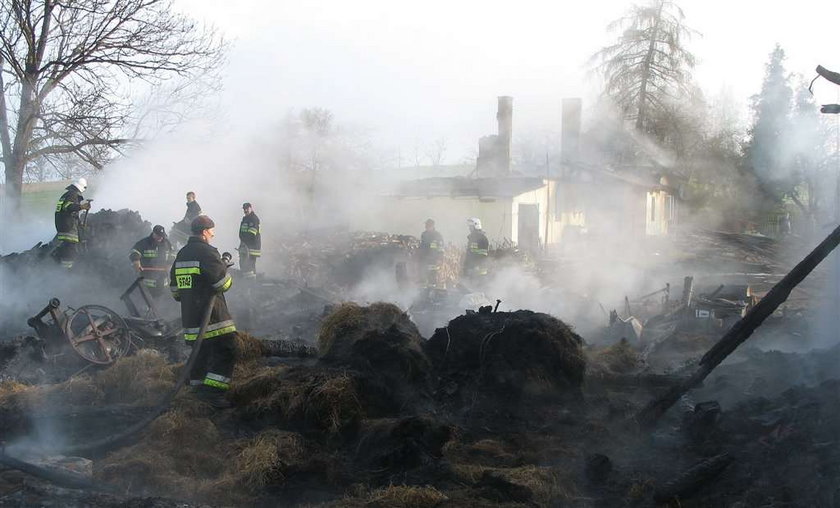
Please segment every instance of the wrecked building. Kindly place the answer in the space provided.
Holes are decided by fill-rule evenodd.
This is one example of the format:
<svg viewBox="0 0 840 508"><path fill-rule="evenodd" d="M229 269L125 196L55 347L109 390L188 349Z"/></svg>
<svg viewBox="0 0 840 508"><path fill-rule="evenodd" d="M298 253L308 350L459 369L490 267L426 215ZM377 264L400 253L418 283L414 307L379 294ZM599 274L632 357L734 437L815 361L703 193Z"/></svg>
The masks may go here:
<svg viewBox="0 0 840 508"><path fill-rule="evenodd" d="M673 234L679 222L681 191L673 175L658 165L610 168L584 163L580 154L580 99L564 99L561 164L546 175L533 170L513 167L511 161L513 97L498 97L498 134L481 137L476 167L464 175L413 179L400 182L390 191L371 203L357 219L355 227L417 235L425 218L432 217L446 240L458 244L466 234L465 218L480 217L490 241L500 244L511 242L526 251L536 252L552 247L574 244L588 236L619 236L623 241L632 242Z"/></svg>

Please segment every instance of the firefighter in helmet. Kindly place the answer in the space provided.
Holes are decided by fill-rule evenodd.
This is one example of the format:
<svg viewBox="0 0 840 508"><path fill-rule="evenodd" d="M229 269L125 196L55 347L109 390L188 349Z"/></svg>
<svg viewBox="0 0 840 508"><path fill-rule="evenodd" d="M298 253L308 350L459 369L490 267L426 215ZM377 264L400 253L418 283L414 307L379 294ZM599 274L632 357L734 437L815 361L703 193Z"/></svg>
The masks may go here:
<svg viewBox="0 0 840 508"><path fill-rule="evenodd" d="M442 235L435 228L435 221L430 218L425 221L425 230L421 233L419 249L419 254L421 269L425 271L426 287L430 288L434 288L438 287L439 281L439 273L444 257L444 241Z"/></svg>
<svg viewBox="0 0 840 508"><path fill-rule="evenodd" d="M78 246L80 242L80 226L79 211L90 209L90 202L85 200L82 194L87 189L87 182L85 178L79 178L69 186L59 199L55 211L55 221L57 246L53 254L55 258L64 268L71 269L78 255Z"/></svg>
<svg viewBox="0 0 840 508"><path fill-rule="evenodd" d="M463 272L466 277L475 281L480 279L487 275L488 271L487 266L487 262L489 254L489 242L482 228L480 219L474 217L467 219L467 222L470 232L467 238L467 248L464 260Z"/></svg>

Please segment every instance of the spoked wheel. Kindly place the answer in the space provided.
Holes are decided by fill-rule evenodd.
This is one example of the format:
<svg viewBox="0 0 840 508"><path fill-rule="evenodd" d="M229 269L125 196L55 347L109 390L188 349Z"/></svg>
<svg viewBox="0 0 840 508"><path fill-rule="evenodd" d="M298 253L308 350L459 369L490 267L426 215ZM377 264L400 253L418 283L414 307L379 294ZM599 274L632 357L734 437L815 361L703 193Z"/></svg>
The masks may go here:
<svg viewBox="0 0 840 508"><path fill-rule="evenodd" d="M65 324L65 334L74 350L84 359L95 364L108 365L128 352L131 346L131 342L129 330L123 319L113 311L103 306L93 305L86 305L77 309L70 315Z"/></svg>

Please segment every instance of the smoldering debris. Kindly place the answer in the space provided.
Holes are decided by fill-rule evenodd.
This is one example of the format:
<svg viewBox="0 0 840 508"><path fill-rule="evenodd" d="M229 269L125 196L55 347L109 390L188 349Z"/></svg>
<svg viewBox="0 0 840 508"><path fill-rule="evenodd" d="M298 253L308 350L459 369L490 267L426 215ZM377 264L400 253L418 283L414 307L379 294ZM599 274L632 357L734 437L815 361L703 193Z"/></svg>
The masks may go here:
<svg viewBox="0 0 840 508"><path fill-rule="evenodd" d="M322 323L320 355L301 365L273 365L260 338L238 334L239 360L230 396L234 408L216 414L187 392L178 397L170 410L139 435L135 444L93 458L93 479L139 497L154 495L212 505L325 504L330 506L425 505L486 506L504 504L588 506L620 502L643 503L657 499L716 504L742 499L731 487L764 466L765 449L810 443L794 460L805 461L811 451L821 454L821 467L831 472L836 455L823 453L832 441L818 421L840 415L840 404L830 383L816 389L800 389L765 402L749 401L733 408L726 405L701 433L659 431L654 444L626 428L615 409L624 403L626 416L650 397L648 389L638 386L631 392L604 382L607 376L645 372L639 350L626 340L604 350L588 346L566 324L547 315L527 311L465 314L453 320L426 342L402 310L390 304L344 305L337 307ZM99 433L118 422L115 406L122 405L123 416L151 404L175 377L178 368L156 352L147 351L122 359L110 368L46 388L5 382L0 400L0 422L8 436L30 437L46 406L55 410L57 402L71 401L74 409L61 412L64 439L83 439L85 435L72 430L74 423ZM827 489L818 481L815 494L796 488L804 500L817 500ZM748 494L757 502L769 499L754 480ZM493 405L509 407L515 401L516 416L487 410ZM591 472L593 455L612 467ZM715 457L722 454L736 458L724 468ZM54 491L28 487L28 492L47 497ZM109 506L107 498L91 494L98 506ZM17 494L0 492L0 499L13 500ZM786 463L779 450L779 472ZM681 419L673 428L689 424ZM769 353L751 353L755 359Z"/></svg>
<svg viewBox="0 0 840 508"><path fill-rule="evenodd" d="M118 283L126 280L126 262L127 252L126 245L131 246L138 240L151 233L152 224L143 220L138 212L126 209L114 211L103 209L87 216L80 238L85 254L78 257L78 269L94 276L95 279ZM27 251L0 256L0 266L21 278L32 275L36 270L43 270L46 263L57 264L50 256L55 247L53 239L46 238Z"/></svg>
<svg viewBox="0 0 840 508"><path fill-rule="evenodd" d="M385 269L393 274L395 263L407 261L412 250L416 249L420 241L415 237L407 235L396 235L380 232L350 231L338 229L301 233L281 242L274 241L274 248L285 261L280 275L306 287L351 288L362 282L369 273L378 269Z"/></svg>
<svg viewBox="0 0 840 508"><path fill-rule="evenodd" d="M452 320L446 327L437 330L426 345L426 351L437 371L444 379L443 391L448 395L468 399L478 394L490 395L495 402L517 402L523 398L564 392L575 394L582 384L586 368L586 361L582 351L583 339L563 322L546 314L520 310L513 312L490 312L470 313Z"/></svg>
<svg viewBox="0 0 840 508"><path fill-rule="evenodd" d="M674 250L681 253L680 265L685 268L692 268L694 272L704 272L703 267L710 267L713 271L725 273L730 272L776 274L783 272L786 264L777 240L764 236L700 229L693 229L680 233L675 237Z"/></svg>
<svg viewBox="0 0 840 508"><path fill-rule="evenodd" d="M420 489L431 481L442 489L460 476L446 464L447 448L460 434L457 418L448 410L436 409L441 373L427 355L425 341L403 311L390 304L357 305L344 304L326 318L321 330L321 354L312 366L267 366L260 340L239 333L239 363L230 395L234 407L230 412L215 416L189 394L179 395L171 410L140 434L137 443L95 459L94 478L141 496L155 494L209 502L248 503L281 497L310 500L319 496L340 497L359 481L373 489L359 498L386 498L375 490L406 481L405 489ZM7 383L0 404L4 416L29 414L53 395L87 408L130 400L133 407L145 407L175 376L178 366L167 363L159 353L143 351L93 375L82 374L49 389ZM511 320L510 331L527 331L530 320L533 331L526 336L534 341L566 340L565 346L579 349L581 341L559 322L534 313L499 314L496 318ZM467 337L469 328L460 322L452 324L459 341L474 346L479 343ZM577 370L568 374L572 384L581 382L583 357L568 360ZM524 356L529 348L513 334L500 337L500 344L512 341ZM32 422L20 421L15 434L22 437L32 434ZM476 488L497 491L499 484L477 479ZM516 362L507 367L506 376L527 365ZM61 433L71 440L80 436L65 427ZM551 373L544 370L532 373L534 382ZM115 420L100 413L100 428ZM562 339L551 339L550 331L566 332ZM509 485L501 495L517 490ZM402 492L420 495L423 490Z"/></svg>
<svg viewBox="0 0 840 508"><path fill-rule="evenodd" d="M268 332L237 333L238 362L229 396L233 408L215 412L186 391L177 397L169 411L142 432L128 446L91 456L92 480L126 493L126 497L75 491L68 499L85 498L96 507L162 495L161 504L179 502L215 505L432 506L597 506L670 504L693 505L762 505L789 498L793 504L830 506L835 501L830 484L840 479L836 448L823 423L833 425L840 408L831 379L838 377L829 352L805 354L740 349L698 389L688 393L651 433L640 433L630 419L649 401L680 382L719 335L724 323L697 317L697 304L685 305L676 291L646 306L627 300L644 333L583 337L567 323L548 314L524 310L493 312L492 306L445 319L426 339L405 309L391 303L337 303L348 290L335 282L327 261L308 282L323 278L328 289L265 276L254 292L269 320ZM22 338L0 351L0 425L8 452L35 460L35 451L103 436L142 418L176 379L181 366L165 353L143 349L107 367L67 373L63 379L22 376L20 359L35 351ZM50 499L58 490L16 473L0 470L0 502L15 502L24 491L29 499ZM396 276L392 268L411 256L412 244L361 235L356 249L382 252L377 268ZM737 300L742 293L734 284L698 277L692 300L703 305ZM765 323L767 333L777 333L807 318L778 316ZM359 264L344 265L339 255L331 259L356 274L367 271ZM48 364L34 358L27 365L49 371ZM816 466L821 478L807 478L805 470ZM459 291L449 290L454 304L462 303Z"/></svg>
<svg viewBox="0 0 840 508"><path fill-rule="evenodd" d="M125 210L102 210L88 215L85 227L81 233L78 256L72 272L68 274L52 256L57 246L55 239L46 238L27 251L0 256L0 282L4 287L13 288L3 299L4 311L0 316L0 329L18 331L34 313L33 309L43 305L47 299L54 297L78 305L78 298L84 298L86 303L105 303L115 306L119 303L118 294L113 288L126 289L136 277L128 261L128 249L138 240L150 234L152 226L135 211ZM50 289L46 295L44 289Z"/></svg>

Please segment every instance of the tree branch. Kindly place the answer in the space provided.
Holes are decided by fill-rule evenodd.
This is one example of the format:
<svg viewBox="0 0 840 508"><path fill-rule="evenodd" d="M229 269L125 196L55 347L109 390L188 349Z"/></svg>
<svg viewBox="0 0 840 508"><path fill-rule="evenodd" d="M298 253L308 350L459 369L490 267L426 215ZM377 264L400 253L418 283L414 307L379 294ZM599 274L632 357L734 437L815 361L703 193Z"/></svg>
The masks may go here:
<svg viewBox="0 0 840 508"><path fill-rule="evenodd" d="M108 146L110 147L137 141L132 139L88 139L73 145L53 145L37 150L31 152L26 159L31 160L46 155L73 153L77 153L82 149L89 146Z"/></svg>

